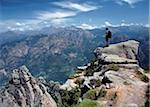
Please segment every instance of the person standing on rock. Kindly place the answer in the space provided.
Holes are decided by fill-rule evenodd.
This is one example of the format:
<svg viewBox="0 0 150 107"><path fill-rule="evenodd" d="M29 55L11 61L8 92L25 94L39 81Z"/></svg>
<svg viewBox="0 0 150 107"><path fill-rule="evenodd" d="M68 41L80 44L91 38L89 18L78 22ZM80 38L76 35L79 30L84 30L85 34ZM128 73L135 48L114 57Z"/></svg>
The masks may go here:
<svg viewBox="0 0 150 107"><path fill-rule="evenodd" d="M106 45L104 46L108 47L109 45L109 39L110 39L112 35L111 31L107 28L106 29L105 37L106 41Z"/></svg>

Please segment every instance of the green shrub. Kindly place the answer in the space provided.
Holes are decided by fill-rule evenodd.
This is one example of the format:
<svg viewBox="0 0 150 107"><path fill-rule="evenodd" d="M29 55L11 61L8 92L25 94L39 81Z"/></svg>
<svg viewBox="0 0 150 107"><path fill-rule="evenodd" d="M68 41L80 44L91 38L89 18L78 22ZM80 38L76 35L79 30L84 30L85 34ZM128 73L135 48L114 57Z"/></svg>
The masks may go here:
<svg viewBox="0 0 150 107"><path fill-rule="evenodd" d="M124 81L123 84L126 85L130 85L132 83L127 82L129 81Z"/></svg>
<svg viewBox="0 0 150 107"><path fill-rule="evenodd" d="M81 90L78 88L76 88L69 91L65 90L60 91L60 93L62 100L62 105L66 107L72 107L77 104L79 99L81 96Z"/></svg>
<svg viewBox="0 0 150 107"><path fill-rule="evenodd" d="M102 81L99 79L96 80L96 85L94 86L99 87L100 86Z"/></svg>
<svg viewBox="0 0 150 107"><path fill-rule="evenodd" d="M150 70L144 70L145 73L150 73Z"/></svg>
<svg viewBox="0 0 150 107"><path fill-rule="evenodd" d="M89 68L88 68L85 73L85 76L93 76L93 75L95 71L93 69Z"/></svg>
<svg viewBox="0 0 150 107"><path fill-rule="evenodd" d="M88 99L96 100L97 98L96 94L96 90L94 89L92 89L88 91L83 95L83 98Z"/></svg>
<svg viewBox="0 0 150 107"><path fill-rule="evenodd" d="M100 92L99 93L99 97L105 97L107 92L104 88L101 88Z"/></svg>
<svg viewBox="0 0 150 107"><path fill-rule="evenodd" d="M94 58L90 61L91 63L92 66L93 64L93 67L98 60L95 58Z"/></svg>
<svg viewBox="0 0 150 107"><path fill-rule="evenodd" d="M100 86L102 81L99 79L91 79L90 82L91 87L92 86L99 87Z"/></svg>
<svg viewBox="0 0 150 107"><path fill-rule="evenodd" d="M91 65L89 66L85 72L85 76L92 76L94 74L96 66L95 61L94 59L92 62L91 60Z"/></svg>
<svg viewBox="0 0 150 107"><path fill-rule="evenodd" d="M78 77L80 76L76 73L72 73L71 75L70 73L69 79L73 79Z"/></svg>
<svg viewBox="0 0 150 107"><path fill-rule="evenodd" d="M148 98L145 102L145 103L144 107L149 107L150 105L150 100Z"/></svg>
<svg viewBox="0 0 150 107"><path fill-rule="evenodd" d="M93 100L88 99L84 99L80 104L75 107L99 107L97 102Z"/></svg>
<svg viewBox="0 0 150 107"><path fill-rule="evenodd" d="M149 78L145 75L141 75L140 77L143 82L149 82Z"/></svg>
<svg viewBox="0 0 150 107"><path fill-rule="evenodd" d="M81 79L78 79L74 82L79 85L79 86L83 84L85 80L80 78Z"/></svg>
<svg viewBox="0 0 150 107"><path fill-rule="evenodd" d="M101 90L93 89L90 90L86 92L83 96L83 98L87 99L96 100L101 97L105 97L107 92L104 88L101 88Z"/></svg>
<svg viewBox="0 0 150 107"><path fill-rule="evenodd" d="M139 107L150 107L150 100L148 99L146 100L145 100L144 104L141 106Z"/></svg>
<svg viewBox="0 0 150 107"><path fill-rule="evenodd" d="M68 78L71 79L75 78L75 75L74 77L75 73L71 73Z"/></svg>
<svg viewBox="0 0 150 107"><path fill-rule="evenodd" d="M146 75L139 71L136 71L136 73L143 82L149 82L149 79Z"/></svg>
<svg viewBox="0 0 150 107"><path fill-rule="evenodd" d="M109 64L108 66L108 70L118 71L119 69L119 67L117 65L113 64Z"/></svg>

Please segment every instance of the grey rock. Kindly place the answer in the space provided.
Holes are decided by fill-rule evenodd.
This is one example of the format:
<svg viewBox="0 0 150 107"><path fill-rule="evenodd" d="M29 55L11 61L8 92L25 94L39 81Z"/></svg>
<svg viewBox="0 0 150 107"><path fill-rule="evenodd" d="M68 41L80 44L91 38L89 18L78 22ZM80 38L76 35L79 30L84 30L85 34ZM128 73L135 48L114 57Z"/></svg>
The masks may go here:
<svg viewBox="0 0 150 107"><path fill-rule="evenodd" d="M48 82L46 82L46 86L48 90L48 91L54 100L56 101L57 105L61 105L62 103L62 101L60 93L61 89L60 88L60 83L52 81Z"/></svg>
<svg viewBox="0 0 150 107"><path fill-rule="evenodd" d="M138 63L138 61L136 60L126 58L118 56L118 55L109 54L105 54L105 53L100 56L101 61L103 61L105 63L109 63L113 64L111 63L120 64L118 63L125 64L131 64L129 63L134 64Z"/></svg>
<svg viewBox="0 0 150 107"><path fill-rule="evenodd" d="M89 67L87 66L78 66L77 69L80 70L85 70Z"/></svg>
<svg viewBox="0 0 150 107"><path fill-rule="evenodd" d="M26 67L27 66L23 66L19 68L14 70L13 71L12 75L10 77L9 83L5 88L1 90L0 99L0 107L34 107L57 107L56 103L55 102L52 98L50 94L47 92L47 88L41 82L34 78Z"/></svg>
<svg viewBox="0 0 150 107"><path fill-rule="evenodd" d="M125 80L127 77L125 77L126 75L121 74L115 71L107 71L104 76L106 77L111 81L116 84L122 84Z"/></svg>
<svg viewBox="0 0 150 107"><path fill-rule="evenodd" d="M72 86L76 84L76 80L79 80L80 78L84 79L84 82L79 86L82 90L82 87L86 86L89 90L93 89L98 90L100 90L102 86L107 92L105 97L104 95L104 100L100 98L99 97L97 101L101 103L103 107L109 107L107 106L118 107L136 107L141 106L141 105L145 100L145 95L147 88L148 84L146 80L148 79L147 75L142 71L144 71L138 64L138 62L136 58L139 46L139 42L133 40L129 40L131 41L128 41L116 44L113 44L108 47L102 48L97 48L94 52L96 56L96 61L84 69L84 65L82 71L83 75L79 75L80 76L70 79L64 84L62 86L68 89L71 88L71 89L76 88ZM97 86L93 83L98 83L98 85L100 81L100 86L96 87ZM93 72L89 75L84 75L88 72ZM87 70L89 66L90 70ZM94 70L97 68L98 66L98 70ZM95 62L99 61L98 62L98 63ZM99 80L98 82L96 81Z"/></svg>
<svg viewBox="0 0 150 107"><path fill-rule="evenodd" d="M70 79L69 79L65 82L66 83L62 85L59 87L63 90L68 90L68 91L78 86L78 85L74 83L74 80Z"/></svg>
<svg viewBox="0 0 150 107"><path fill-rule="evenodd" d="M94 51L95 55L98 57L99 57L103 54L101 53L105 54L103 53L108 54L117 55L121 57L131 59L136 60L136 58L138 51L139 46L139 42L132 40L128 40L128 41L115 44L112 44L108 47L103 48L99 47Z"/></svg>

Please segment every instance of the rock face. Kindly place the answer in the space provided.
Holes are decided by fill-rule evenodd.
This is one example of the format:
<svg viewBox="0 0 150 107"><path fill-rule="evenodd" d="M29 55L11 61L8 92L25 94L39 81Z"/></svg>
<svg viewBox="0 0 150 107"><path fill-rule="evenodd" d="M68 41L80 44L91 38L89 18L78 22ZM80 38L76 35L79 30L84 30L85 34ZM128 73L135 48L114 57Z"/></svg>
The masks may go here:
<svg viewBox="0 0 150 107"><path fill-rule="evenodd" d="M47 91L46 87L39 81L32 76L29 71L25 66L23 66L19 68L14 70L13 71L12 75L10 77L9 84L1 90L0 97L0 107L57 107L56 103L55 102L52 98L51 96Z"/></svg>
<svg viewBox="0 0 150 107"><path fill-rule="evenodd" d="M107 56L108 57L110 55L116 55L120 57L131 59L136 60L136 57L138 53L139 43L139 42L132 40L130 40L126 42L122 42L117 44L113 44L108 47L103 48L99 47L94 51L97 56L97 57L101 57L101 55Z"/></svg>
<svg viewBox="0 0 150 107"><path fill-rule="evenodd" d="M81 89L81 93L82 93L81 97L84 98L83 96L87 96L87 95L94 99L97 103L98 102L100 107L136 107L143 106L146 99L146 93L149 79L144 72L144 71L138 64L137 58L136 57L138 53L139 43L139 42L133 40L129 40L131 41L128 41L116 44L113 44L108 47L102 48L98 47L94 52L95 56L96 54L96 59L85 67L84 65L84 69L79 68L75 74L68 79L65 84L61 86L62 89L70 91L71 90L75 88L77 88ZM89 91L92 90L96 90L96 98L95 96L93 97L91 92L89 95ZM103 88L106 92L105 96L100 92ZM86 89L84 88L82 87L86 87ZM72 82L67 82L70 81Z"/></svg>

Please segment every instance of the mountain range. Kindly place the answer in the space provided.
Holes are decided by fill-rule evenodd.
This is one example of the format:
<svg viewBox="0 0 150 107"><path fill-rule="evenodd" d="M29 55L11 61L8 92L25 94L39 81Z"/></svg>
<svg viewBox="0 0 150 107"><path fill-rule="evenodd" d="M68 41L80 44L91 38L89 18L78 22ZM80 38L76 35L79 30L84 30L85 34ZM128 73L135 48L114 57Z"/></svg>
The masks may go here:
<svg viewBox="0 0 150 107"><path fill-rule="evenodd" d="M76 68L76 66L82 65L87 63L93 58L93 51L96 47L105 45L105 40L104 36L105 32L105 28L89 30L86 30L72 26L70 27L61 28L51 27L47 27L37 31L23 31L25 32L12 31L4 32L0 34L0 71L1 81L7 80L7 74L11 73L11 70L18 67L22 65L26 65L31 71L34 76L39 77L41 76L49 80L58 81L62 83L65 82L68 77ZM148 61L149 53L149 31L148 33L149 28L142 26L121 26L119 27L109 27L113 34L113 36L110 43L116 43L132 39L136 40L140 42L140 46L139 53L137 57L139 60L140 66L148 70L149 65Z"/></svg>
<svg viewBox="0 0 150 107"><path fill-rule="evenodd" d="M150 85L149 84L150 74L142 69L138 64L137 56L139 48L140 42L133 40L128 40L128 41L112 44L108 47L98 47L93 51L94 55L94 59L85 65L80 66L76 67L78 68L73 74L69 76L65 83L61 84L59 82L49 81L46 80L42 77L35 78L32 74L30 70L24 65L14 69L10 75L9 74L9 79L5 85L0 90L0 107L149 107L150 102L149 99L149 94L150 96L149 89Z"/></svg>

